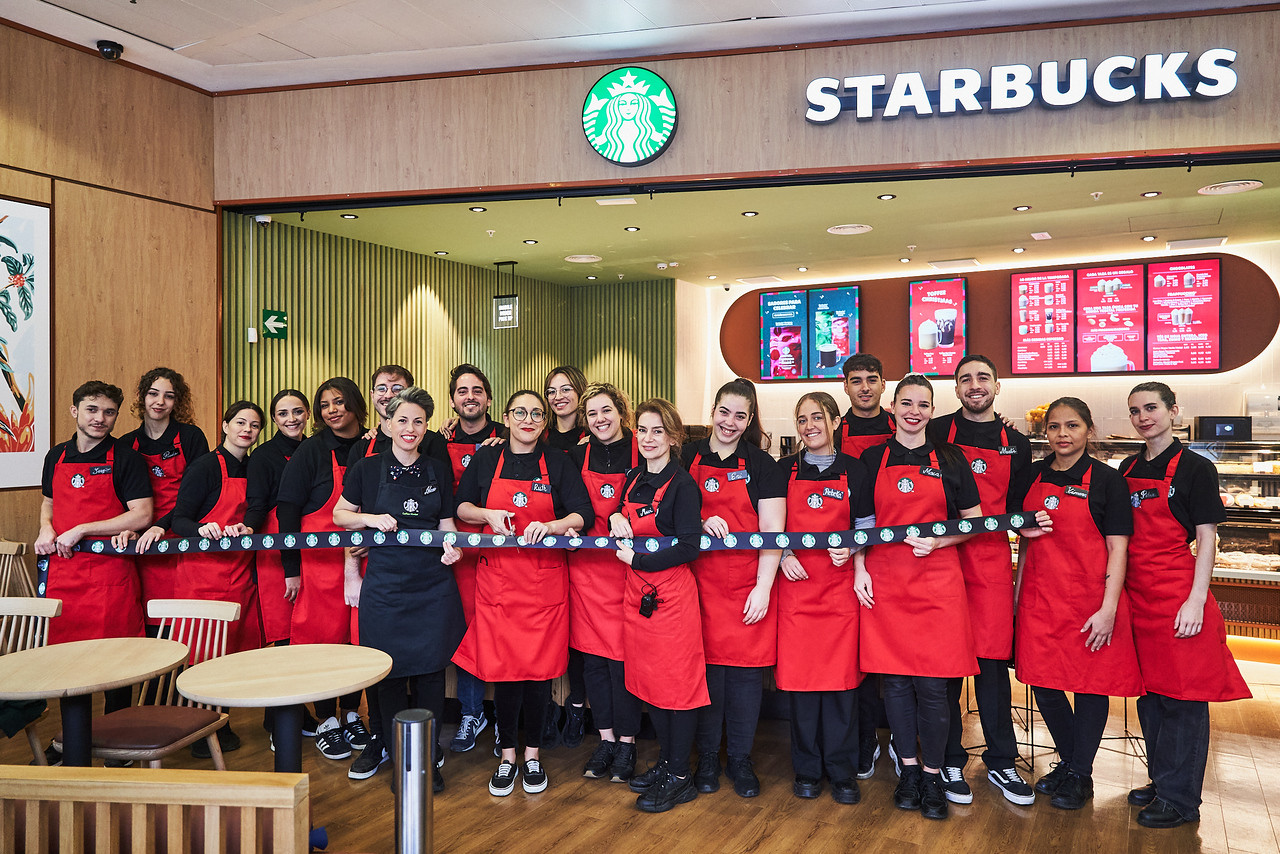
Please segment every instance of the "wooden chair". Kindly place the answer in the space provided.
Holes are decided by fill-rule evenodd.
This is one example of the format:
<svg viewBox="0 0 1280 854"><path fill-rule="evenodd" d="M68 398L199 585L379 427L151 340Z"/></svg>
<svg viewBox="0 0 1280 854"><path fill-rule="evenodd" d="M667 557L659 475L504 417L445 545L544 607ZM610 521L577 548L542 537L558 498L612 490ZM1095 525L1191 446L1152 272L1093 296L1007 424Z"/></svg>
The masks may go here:
<svg viewBox="0 0 1280 854"><path fill-rule="evenodd" d="M32 578L27 569L23 556L26 550L26 544L0 539L0 597L9 595L11 585L16 586L18 596L36 597L36 592Z"/></svg>
<svg viewBox="0 0 1280 854"><path fill-rule="evenodd" d="M216 770L226 770L216 732L230 719L228 714L186 699L177 692L175 685L181 667L158 678L154 704L146 703L150 690L139 690L139 704L102 716L93 722L92 754L100 758L145 762L151 768L161 768L161 759L203 738L207 742ZM225 655L229 624L240 617L240 604L232 602L183 599L151 600L147 604L148 616L161 620L160 635L185 644L190 648L189 665Z"/></svg>
<svg viewBox="0 0 1280 854"><path fill-rule="evenodd" d="M0 654L6 654L47 645L50 619L61 614L62 604L61 599L44 599L21 596L0 598ZM24 730L37 765L48 765L36 731L36 725L44 715L43 711L39 717L26 725Z"/></svg>

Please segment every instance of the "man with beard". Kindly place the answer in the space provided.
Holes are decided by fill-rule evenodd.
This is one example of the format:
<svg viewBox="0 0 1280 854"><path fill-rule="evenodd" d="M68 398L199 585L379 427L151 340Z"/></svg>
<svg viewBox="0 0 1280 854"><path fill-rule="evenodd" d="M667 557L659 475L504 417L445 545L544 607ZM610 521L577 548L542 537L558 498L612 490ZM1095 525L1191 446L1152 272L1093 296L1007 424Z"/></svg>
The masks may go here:
<svg viewBox="0 0 1280 854"><path fill-rule="evenodd" d="M1004 531L979 534L958 546L980 671L974 678L974 690L986 747L982 755L989 779L1011 803L1026 805L1034 803L1034 791L1020 776L1014 765L1018 755L1011 717L1011 693L1007 663L1012 655L1013 629L1014 577L1008 535ZM993 405L1001 387L992 360L977 354L964 356L955 370L955 393L962 406L957 412L935 419L929 426L932 441L955 443L966 457L977 482L984 516L1005 513L1008 488L1015 474L1032 462L1029 439L998 417ZM950 728L942 777L947 799L954 803L971 803L973 794L962 773L969 758L961 743L963 721L959 703L963 679L954 679L949 686Z"/></svg>

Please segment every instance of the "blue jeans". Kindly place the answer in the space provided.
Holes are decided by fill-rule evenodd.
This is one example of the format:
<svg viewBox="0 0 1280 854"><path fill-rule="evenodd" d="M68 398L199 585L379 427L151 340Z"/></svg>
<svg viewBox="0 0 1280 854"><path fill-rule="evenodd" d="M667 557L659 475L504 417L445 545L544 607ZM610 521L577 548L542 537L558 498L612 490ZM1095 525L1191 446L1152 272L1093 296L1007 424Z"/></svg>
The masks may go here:
<svg viewBox="0 0 1280 854"><path fill-rule="evenodd" d="M483 712L483 704L485 693L485 682L460 668L456 668L457 693L463 715L468 715L479 718Z"/></svg>

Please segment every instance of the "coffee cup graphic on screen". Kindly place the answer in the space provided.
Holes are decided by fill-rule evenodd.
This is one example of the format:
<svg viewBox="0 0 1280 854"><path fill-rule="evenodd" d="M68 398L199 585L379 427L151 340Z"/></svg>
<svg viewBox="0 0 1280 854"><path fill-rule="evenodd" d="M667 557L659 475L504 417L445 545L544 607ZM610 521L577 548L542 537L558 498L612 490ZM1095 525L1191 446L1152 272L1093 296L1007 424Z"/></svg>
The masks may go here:
<svg viewBox="0 0 1280 854"><path fill-rule="evenodd" d="M939 330L937 324L931 320L925 320L919 326L917 331L918 345L921 350L931 350L935 348L939 345Z"/></svg>
<svg viewBox="0 0 1280 854"><path fill-rule="evenodd" d="M1090 371L1097 373L1135 371L1135 366L1122 348L1112 343L1107 343L1097 348L1090 357Z"/></svg>
<svg viewBox="0 0 1280 854"><path fill-rule="evenodd" d="M934 318L937 328L937 342L939 347L949 347L954 345L955 326L959 311L955 309L939 309L935 311Z"/></svg>
<svg viewBox="0 0 1280 854"><path fill-rule="evenodd" d="M834 343L819 344L817 348L820 366L825 367L834 367L837 363L838 356L836 347Z"/></svg>

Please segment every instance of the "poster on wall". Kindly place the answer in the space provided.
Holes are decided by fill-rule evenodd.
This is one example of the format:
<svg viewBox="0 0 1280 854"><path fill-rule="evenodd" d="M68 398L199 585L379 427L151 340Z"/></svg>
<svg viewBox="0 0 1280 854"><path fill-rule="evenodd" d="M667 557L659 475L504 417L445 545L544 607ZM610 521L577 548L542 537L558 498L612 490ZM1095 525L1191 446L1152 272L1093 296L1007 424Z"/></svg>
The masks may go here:
<svg viewBox="0 0 1280 854"><path fill-rule="evenodd" d="M50 219L48 207L0 199L0 261L4 266L0 290L0 388L0 488L27 487L40 485L43 459L50 446L50 308Z"/></svg>
<svg viewBox="0 0 1280 854"><path fill-rule="evenodd" d="M1011 279L1012 374L1044 374L1069 373L1075 369L1074 274L1072 270L1013 274Z"/></svg>
<svg viewBox="0 0 1280 854"><path fill-rule="evenodd" d="M857 286L832 288L814 289L808 291L808 315L813 325L808 353L809 377L814 379L825 378L841 379L843 362L858 349L859 338L858 291Z"/></svg>
<svg viewBox="0 0 1280 854"><path fill-rule="evenodd" d="M1148 265L1147 318L1147 365L1149 370L1213 370L1219 368L1220 340L1220 265L1217 259L1170 262Z"/></svg>
<svg viewBox="0 0 1280 854"><path fill-rule="evenodd" d="M807 300L805 291L762 292L760 307L761 329L760 333L761 351L761 363L760 376L762 380L794 380L806 378L804 357L808 346L808 335Z"/></svg>
<svg viewBox="0 0 1280 854"><path fill-rule="evenodd" d="M1076 311L1077 339L1076 371L1082 373L1113 373L1145 370L1146 349L1144 335L1144 265L1136 265L1080 269L1076 276Z"/></svg>
<svg viewBox="0 0 1280 854"><path fill-rule="evenodd" d="M966 343L966 280L962 277L922 280L910 282L910 366L912 372L928 375L952 375L956 366L965 353Z"/></svg>

